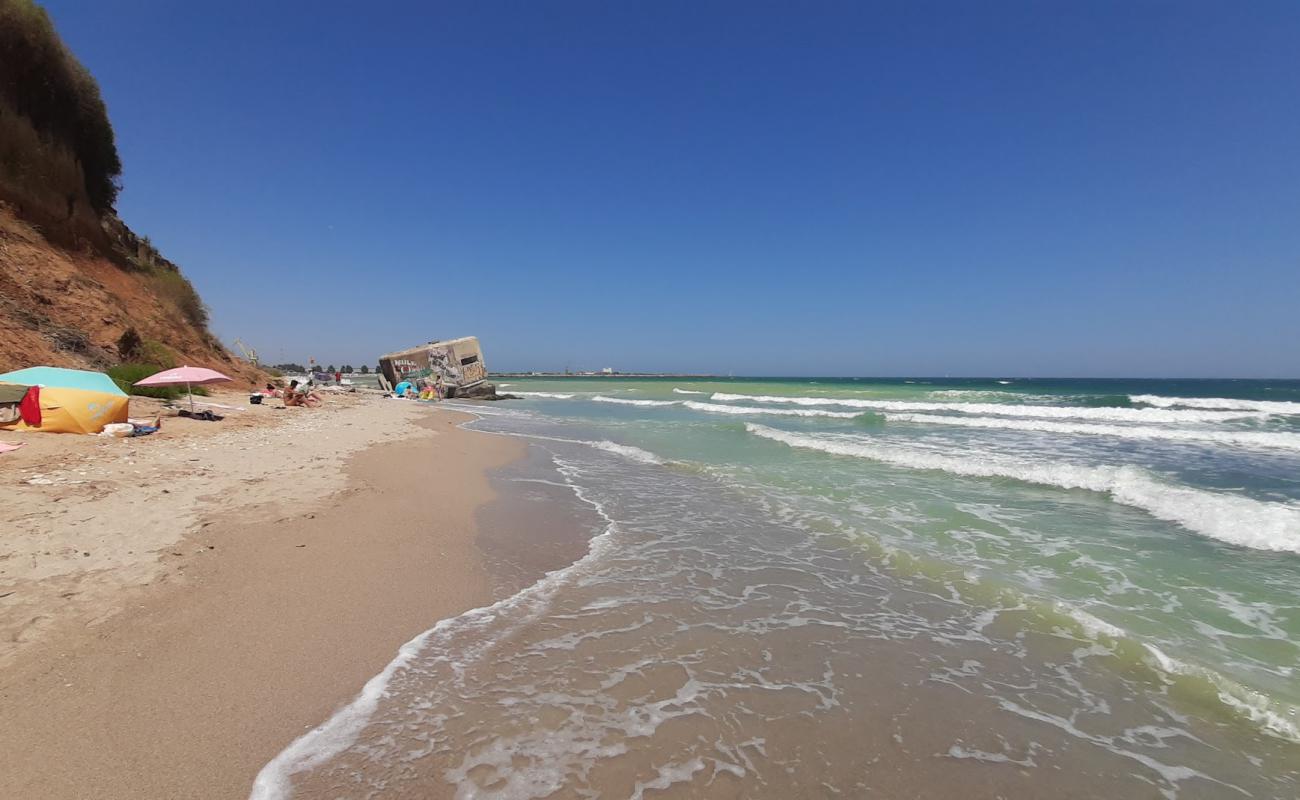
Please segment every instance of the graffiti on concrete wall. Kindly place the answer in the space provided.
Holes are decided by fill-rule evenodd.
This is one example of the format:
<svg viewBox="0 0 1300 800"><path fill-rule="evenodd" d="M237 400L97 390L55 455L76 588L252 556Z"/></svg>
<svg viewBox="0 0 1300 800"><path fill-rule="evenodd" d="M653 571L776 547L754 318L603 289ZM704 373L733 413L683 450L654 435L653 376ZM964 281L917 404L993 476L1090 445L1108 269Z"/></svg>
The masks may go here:
<svg viewBox="0 0 1300 800"><path fill-rule="evenodd" d="M391 363L396 375L400 377L408 377L420 371L421 367L416 361L409 359L394 359Z"/></svg>
<svg viewBox="0 0 1300 800"><path fill-rule="evenodd" d="M462 375L460 367L450 347L431 347L428 351L429 362L431 371L436 375L441 375L445 383L456 385L462 383Z"/></svg>
<svg viewBox="0 0 1300 800"><path fill-rule="evenodd" d="M487 379L484 365L481 359L461 367L463 376L463 382L467 384Z"/></svg>

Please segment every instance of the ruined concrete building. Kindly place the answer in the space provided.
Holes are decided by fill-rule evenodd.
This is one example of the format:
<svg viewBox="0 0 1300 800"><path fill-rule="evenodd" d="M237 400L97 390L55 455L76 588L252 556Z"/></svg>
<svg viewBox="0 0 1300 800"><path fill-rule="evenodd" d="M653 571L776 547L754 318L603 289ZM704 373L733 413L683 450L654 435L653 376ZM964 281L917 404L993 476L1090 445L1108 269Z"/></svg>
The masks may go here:
<svg viewBox="0 0 1300 800"><path fill-rule="evenodd" d="M495 394L495 386L486 382L487 372L481 348L476 337L465 337L451 340L436 340L416 347L380 356L380 368L383 375L392 386L404 380L414 381L423 378L434 380L441 375L448 397L470 397Z"/></svg>

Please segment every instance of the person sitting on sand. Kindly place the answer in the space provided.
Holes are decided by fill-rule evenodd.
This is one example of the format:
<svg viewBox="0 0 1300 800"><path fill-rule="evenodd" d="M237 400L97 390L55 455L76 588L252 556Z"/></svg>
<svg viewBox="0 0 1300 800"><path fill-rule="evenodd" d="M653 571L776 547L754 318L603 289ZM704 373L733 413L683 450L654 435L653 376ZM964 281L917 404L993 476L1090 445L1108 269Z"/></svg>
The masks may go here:
<svg viewBox="0 0 1300 800"><path fill-rule="evenodd" d="M265 389L262 393L267 396L272 397L282 397L284 396L283 392L272 384L268 382L265 387Z"/></svg>
<svg viewBox="0 0 1300 800"><path fill-rule="evenodd" d="M301 393L297 390L298 384L298 380L291 380L288 387L284 391L282 395L285 407L300 406L304 405L303 393Z"/></svg>

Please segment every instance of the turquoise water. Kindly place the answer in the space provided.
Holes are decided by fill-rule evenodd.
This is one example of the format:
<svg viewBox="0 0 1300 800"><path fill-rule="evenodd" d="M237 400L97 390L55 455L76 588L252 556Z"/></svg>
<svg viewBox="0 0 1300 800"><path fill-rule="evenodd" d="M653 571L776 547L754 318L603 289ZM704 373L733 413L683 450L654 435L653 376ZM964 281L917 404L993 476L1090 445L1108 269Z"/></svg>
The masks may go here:
<svg viewBox="0 0 1300 800"><path fill-rule="evenodd" d="M604 530L583 562L491 610L441 626L396 666L384 700L360 713L367 727L314 744L313 780L359 774L375 790L440 787L464 797L641 796L661 790L672 796L942 796L956 791L1023 796L1293 797L1300 756L1300 381L505 379L500 386L524 399L477 408L480 429L525 437L550 455L557 475L531 478L566 486L599 513ZM288 755L267 769L283 778L303 766Z"/></svg>

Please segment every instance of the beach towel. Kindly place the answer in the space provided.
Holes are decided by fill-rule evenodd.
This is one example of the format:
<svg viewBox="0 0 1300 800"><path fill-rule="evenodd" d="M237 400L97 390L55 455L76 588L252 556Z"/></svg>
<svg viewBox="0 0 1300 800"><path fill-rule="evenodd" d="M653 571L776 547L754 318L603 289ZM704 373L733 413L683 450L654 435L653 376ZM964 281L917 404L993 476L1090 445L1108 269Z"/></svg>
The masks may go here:
<svg viewBox="0 0 1300 800"><path fill-rule="evenodd" d="M41 426L42 416L39 398L40 386L30 386L19 406L20 413L23 421L27 426L37 428Z"/></svg>

